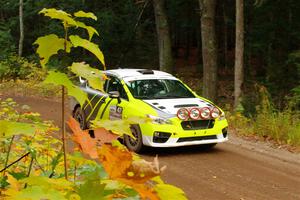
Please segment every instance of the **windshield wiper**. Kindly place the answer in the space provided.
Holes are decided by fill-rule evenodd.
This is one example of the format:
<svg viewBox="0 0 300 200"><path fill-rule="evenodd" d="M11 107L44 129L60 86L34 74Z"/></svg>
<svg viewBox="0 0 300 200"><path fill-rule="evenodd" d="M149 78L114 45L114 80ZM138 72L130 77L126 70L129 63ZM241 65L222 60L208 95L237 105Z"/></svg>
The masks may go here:
<svg viewBox="0 0 300 200"><path fill-rule="evenodd" d="M194 98L189 96L174 95L164 95L166 96L156 97L159 99L172 98Z"/></svg>
<svg viewBox="0 0 300 200"><path fill-rule="evenodd" d="M154 99L154 97L144 96L135 96L136 99Z"/></svg>

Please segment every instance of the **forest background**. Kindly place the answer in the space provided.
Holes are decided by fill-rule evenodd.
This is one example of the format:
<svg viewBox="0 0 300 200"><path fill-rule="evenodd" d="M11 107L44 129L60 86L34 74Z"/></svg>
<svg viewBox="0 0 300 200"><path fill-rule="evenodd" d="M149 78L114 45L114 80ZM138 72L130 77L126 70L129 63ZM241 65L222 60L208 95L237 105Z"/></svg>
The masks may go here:
<svg viewBox="0 0 300 200"><path fill-rule="evenodd" d="M300 2L296 0L250 0L246 1L238 0L130 0L115 0L91 1L81 0L51 1L43 0L39 1L29 0L1 0L0 15L0 78L3 82L22 79L27 80L33 79L32 72L37 73L40 67L35 53L37 46L32 45L39 36L52 32L62 36L64 29L55 21L51 21L37 14L41 9L51 7L64 10L71 13L80 10L92 11L100 19L92 25L99 31L101 37L95 39L95 43L99 44L105 56L107 69L122 68L144 68L159 69L170 72L181 78L200 94L218 103L227 110L233 110L243 115L228 114L232 126L249 133L257 133L261 135L274 133L273 138L282 140L288 143L295 140L300 143L299 122L300 76ZM100 65L86 50L76 49L68 56L54 56L49 63L50 68L63 70L62 66L66 66L83 55L88 62L94 66ZM82 35L86 36L86 32L82 31ZM292 138L286 134L291 133ZM278 136L278 130L282 135Z"/></svg>

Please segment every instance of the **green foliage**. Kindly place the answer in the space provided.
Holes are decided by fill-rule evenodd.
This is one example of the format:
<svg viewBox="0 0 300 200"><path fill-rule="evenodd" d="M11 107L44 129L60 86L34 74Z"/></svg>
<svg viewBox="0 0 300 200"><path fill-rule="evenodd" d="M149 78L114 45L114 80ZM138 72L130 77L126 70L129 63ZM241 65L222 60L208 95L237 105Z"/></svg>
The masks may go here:
<svg viewBox="0 0 300 200"><path fill-rule="evenodd" d="M103 65L105 70L105 67L104 56L102 52L97 45L89 41L90 40L82 39L81 37L74 35L72 35L69 37L74 47L82 47L87 50L94 54Z"/></svg>
<svg viewBox="0 0 300 200"><path fill-rule="evenodd" d="M97 16L94 15L94 13L90 12L87 13L83 11L79 11L75 13L74 14L75 17L78 17L81 18L79 17L84 18L90 18L96 20L97 20Z"/></svg>
<svg viewBox="0 0 300 200"><path fill-rule="evenodd" d="M90 41L95 33L96 34L99 35L95 28L88 26L84 23L75 19L72 15L63 11L52 8L48 9L44 8L39 13L54 19L62 20L61 21L63 25L65 33L64 38L59 38L55 34L51 34L37 39L34 44L39 45L37 52L39 55L41 62L41 64L44 68L50 57L57 54L59 50L63 50L67 53L70 53L70 49L72 46L77 47L82 47L94 54L105 67L104 57L101 51L97 45ZM77 35L70 35L70 41L67 40L68 29L71 27L75 27L75 28L79 27L84 29L88 32L89 40L85 40ZM92 19L97 20L94 14L90 13L86 13L82 11L74 13L79 17L83 17Z"/></svg>
<svg viewBox="0 0 300 200"><path fill-rule="evenodd" d="M36 40L34 44L39 45L37 49L37 53L39 54L41 63L41 64L44 68L47 62L48 62L50 57L58 53L59 50L64 50L69 53L71 48L71 43L62 38L58 38L58 36L54 34L51 34L46 36L40 37ZM65 48L66 46L66 50Z"/></svg>
<svg viewBox="0 0 300 200"><path fill-rule="evenodd" d="M13 36L12 36L10 28L8 27L6 23L2 23L0 20L0 42L1 46L0 53L0 60L4 59L8 55L15 51L15 45L13 40ZM0 68L1 70L1 65Z"/></svg>
<svg viewBox="0 0 300 200"><path fill-rule="evenodd" d="M104 192L105 184L102 184L100 179L97 179L97 177L92 177L92 179L87 179L84 183L79 186L77 190L78 194L79 195L81 200L89 200L100 199L104 198Z"/></svg>
<svg viewBox="0 0 300 200"><path fill-rule="evenodd" d="M236 129L239 134L253 135L254 134L270 140L274 140L281 145L282 143L291 145L300 146L300 113L297 107L297 99L293 98L289 99L288 103L282 111L275 109L270 99L270 94L267 92L266 87L259 87L259 91L258 95L260 103L256 107L256 113L250 117L246 117L240 113L236 113L233 115L228 114L229 123L231 124L234 129Z"/></svg>
<svg viewBox="0 0 300 200"><path fill-rule="evenodd" d="M49 99L54 99L61 95L61 87L51 84L41 84L41 82L45 77L46 76L45 72L41 71L34 72L27 78L29 79L21 80L20 79L5 81L6 82L1 82L0 87L0 93L4 94L8 96L26 96L41 97L39 98L45 97Z"/></svg>
<svg viewBox="0 0 300 200"><path fill-rule="evenodd" d="M66 74L59 72L50 71L48 76L47 77L44 82L45 84L49 84L50 83L56 85L61 85L65 86L68 90L68 94L76 98L76 100L81 104L79 105L83 105L87 98L87 94L83 91L77 86L74 85L69 79Z"/></svg>
<svg viewBox="0 0 300 200"><path fill-rule="evenodd" d="M0 112L0 120L16 121L21 120L25 120L29 123L43 123L49 127L45 132L41 132L38 127L34 134L28 134L25 129L22 135L15 138L11 146L8 138L0 138L0 164L4 163L7 153L8 146L10 146L9 155L9 163L20 157L23 153L29 151L31 159L25 158L19 160L17 164L11 166L5 170L5 173L0 173L0 198L5 200L16 199L29 199L33 200L48 199L66 199L81 200L108 199L141 199L142 195L150 197L151 200L166 199L186 199L182 190L173 186L164 183L157 175L157 170L160 171L158 160L153 163L142 160L125 149L125 147L120 147L105 145L99 148L98 156L103 159L105 168L93 160L89 160L78 152L67 156L69 162L68 167L69 180L64 179L64 172L62 154L61 150L62 144L56 137L56 129L51 122L43 121L37 113L31 113L29 106L22 106L23 111L19 112L20 108L11 98L0 102L1 107ZM126 175L129 169L134 174L142 173L144 176L135 176L131 177ZM0 165L1 170L6 166ZM159 168L152 169L154 166Z"/></svg>
<svg viewBox="0 0 300 200"><path fill-rule="evenodd" d="M153 177L159 175L160 169L152 169L152 163L133 159L132 153L124 150L124 147L103 146L99 151L94 152L96 157L102 160L105 167L100 167L97 163L89 161L84 158L77 155L71 155L68 171L69 175L75 177L73 182L63 179L64 174L61 147L61 142L50 135L55 129L51 123L42 121L37 113L20 113L14 109L18 106L10 99L0 104L3 108L0 113L1 115L0 121L2 138L0 137L4 154L0 155L1 163L5 163L3 167L4 173L1 178L1 185L5 199L86 199L123 197L137 199L139 195L142 198L159 199L153 188L148 187L145 183ZM65 32L64 40L53 34L38 39L35 44L39 45L37 51L41 59L42 66L45 67L51 57L59 53L59 50L64 50L66 54L70 52L71 46L76 47L82 47L94 54L105 68L104 57L98 46L90 41L75 35L70 36L68 42L67 31L71 26L85 28L88 32L90 40L97 32L95 29L75 20L71 15L63 11L54 9L44 9L40 12L54 19L58 19L62 21ZM72 83L66 74L59 72L50 71L44 83L50 83L64 86L68 89L68 93L76 98L82 105L87 98L85 93ZM82 63L73 63L70 68L77 76L81 76L85 78L98 90L102 83L99 76L106 78L100 70L94 69L94 73L88 72L92 69L89 65ZM174 187L165 187L161 181L157 190L158 194L163 193L163 189L171 189L175 191L174 198L182 195L182 192ZM96 19L92 13L78 12L74 16ZM121 169L112 166L107 161L114 162L114 166L120 160L124 165ZM89 145L82 149L88 151L92 148L97 150L96 146L91 147ZM114 127L114 131L123 131L124 127L122 125L119 130ZM96 145L96 142L91 141L88 144ZM10 160L15 160L12 164L7 165ZM127 176L129 169L133 176ZM158 160L153 166L159 167ZM125 124L129 132L129 124ZM82 135L76 138L83 143L80 139ZM109 176L105 173L104 168L107 171ZM29 109L25 105L23 109ZM27 155L32 159L26 159ZM85 138L87 141L92 139ZM25 155L19 158L19 155Z"/></svg>
<svg viewBox="0 0 300 200"><path fill-rule="evenodd" d="M33 134L37 131L35 130L40 130L41 132L45 132L44 131L47 127L37 124L26 123L18 122L13 122L4 120L0 120L0 126L1 128L0 133L0 137L10 137L14 135L21 135L19 134L28 135L35 135Z"/></svg>
<svg viewBox="0 0 300 200"><path fill-rule="evenodd" d="M61 10L58 10L53 8L47 9L49 8L44 8L38 13L40 14L44 14L44 15L49 17L53 19L57 19L62 21L64 26L66 27L69 26L76 26L76 22L72 17L71 15Z"/></svg>
<svg viewBox="0 0 300 200"><path fill-rule="evenodd" d="M59 50L64 50L66 54L70 52L71 47L82 47L95 55L103 65L105 69L104 56L102 52L97 45L90 41L95 33L98 34L98 33L93 27L87 26L84 23L74 19L71 14L69 14L61 10L57 10L52 8L48 9L44 8L40 13L53 19L58 19L62 22L65 32L64 38L59 38L55 34L51 34L43 37L38 38L34 44L39 45L37 51L41 60L41 64L44 68L48 62L50 57L57 54ZM87 99L87 95L76 86L68 79L67 75L62 73L56 72L50 72L44 83L51 83L57 85L62 85L68 88L68 94L76 98L82 106ZM72 35L69 37L70 41L68 39L68 29L71 27L80 27L85 29L88 31L90 40L83 39L77 35ZM96 81L96 77L91 75L87 75L88 73L82 75L84 75L86 79L88 79L96 89L102 88L101 78ZM90 18L96 20L95 16L91 13L87 13L80 11L76 12L76 16ZM74 63L71 67L78 76L79 68L79 63ZM87 64L82 66L86 69L88 68ZM101 73L98 69L98 74Z"/></svg>
<svg viewBox="0 0 300 200"><path fill-rule="evenodd" d="M9 54L6 59L0 60L0 79L1 81L20 78L18 79L28 79L33 77L38 78L44 72L33 62L31 62L25 58L19 58L17 55L13 54Z"/></svg>
<svg viewBox="0 0 300 200"><path fill-rule="evenodd" d="M167 184L157 184L155 187L155 189L159 196L161 200L175 199L178 200L187 200L187 199L183 191L180 189L171 185Z"/></svg>
<svg viewBox="0 0 300 200"><path fill-rule="evenodd" d="M298 76L299 78L300 76L300 51L296 51L294 52L289 55L289 60L287 61L291 64L296 66L298 71L297 70ZM297 86L294 88L292 90L294 96L293 98L296 103L296 106L299 110L300 108L300 78L298 81L298 86Z"/></svg>
<svg viewBox="0 0 300 200"><path fill-rule="evenodd" d="M103 81L106 77L102 72L102 71L91 67L87 64L80 62L82 63L78 63L74 62L72 65L72 66L69 67L72 72L78 76L80 76L88 80L89 80L89 85L95 89L100 90L98 91L103 91Z"/></svg>

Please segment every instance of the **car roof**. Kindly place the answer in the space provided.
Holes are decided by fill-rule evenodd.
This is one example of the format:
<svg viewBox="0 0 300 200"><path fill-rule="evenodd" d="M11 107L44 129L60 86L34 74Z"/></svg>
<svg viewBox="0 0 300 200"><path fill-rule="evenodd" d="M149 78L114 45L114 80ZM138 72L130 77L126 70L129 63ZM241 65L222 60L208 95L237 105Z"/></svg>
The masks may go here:
<svg viewBox="0 0 300 200"><path fill-rule="evenodd" d="M127 80L130 79L141 79L145 78L149 79L153 78L154 79L165 78L169 78L174 79L175 77L168 73L162 71L147 69L133 69L127 68L129 69L121 69L107 70L106 69L105 74L109 75L113 75L121 79L122 79L126 78Z"/></svg>

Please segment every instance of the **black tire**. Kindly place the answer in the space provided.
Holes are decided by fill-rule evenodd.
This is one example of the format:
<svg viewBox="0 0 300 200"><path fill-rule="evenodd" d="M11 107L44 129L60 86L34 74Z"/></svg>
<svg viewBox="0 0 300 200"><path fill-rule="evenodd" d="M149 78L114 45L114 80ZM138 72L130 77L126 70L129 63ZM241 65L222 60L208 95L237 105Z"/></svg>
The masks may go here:
<svg viewBox="0 0 300 200"><path fill-rule="evenodd" d="M81 129L83 130L87 129L87 124L85 114L80 107L79 105L75 110L73 115L74 119L75 119L79 122L80 126Z"/></svg>
<svg viewBox="0 0 300 200"><path fill-rule="evenodd" d="M136 138L135 139L127 135L124 135L124 143L129 150L138 153L143 151L144 147L142 139L142 135L140 129L138 125L132 125L131 128L132 135Z"/></svg>

